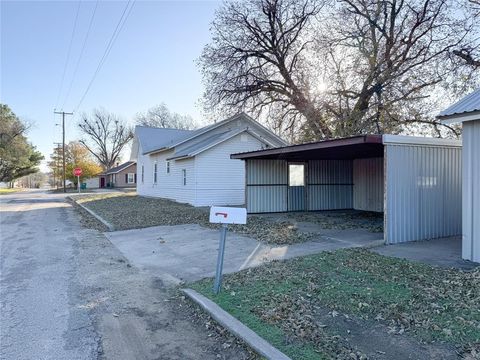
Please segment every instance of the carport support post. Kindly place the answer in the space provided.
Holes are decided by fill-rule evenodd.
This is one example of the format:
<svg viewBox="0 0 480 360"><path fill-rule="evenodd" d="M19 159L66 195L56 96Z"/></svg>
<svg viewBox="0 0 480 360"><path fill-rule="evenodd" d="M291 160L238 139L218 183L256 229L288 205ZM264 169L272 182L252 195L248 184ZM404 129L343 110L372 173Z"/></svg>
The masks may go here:
<svg viewBox="0 0 480 360"><path fill-rule="evenodd" d="M220 241L218 253L216 272L215 280L213 290L215 294L218 294L220 291L222 279L222 275L224 255L225 246L227 230L227 226L226 224L222 224L222 226L220 230Z"/></svg>

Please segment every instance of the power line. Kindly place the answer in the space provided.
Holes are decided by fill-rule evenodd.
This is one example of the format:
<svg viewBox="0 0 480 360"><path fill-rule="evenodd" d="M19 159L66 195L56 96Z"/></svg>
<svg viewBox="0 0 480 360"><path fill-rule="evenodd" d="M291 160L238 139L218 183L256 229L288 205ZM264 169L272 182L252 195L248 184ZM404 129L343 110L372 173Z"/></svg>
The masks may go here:
<svg viewBox="0 0 480 360"><path fill-rule="evenodd" d="M130 14L134 4L136 0L128 0L128 1L117 24L113 33L112 34L101 59L89 83L78 104L73 111L75 112L78 110L90 89L95 79L103 65L111 50L119 34L123 28L127 19Z"/></svg>
<svg viewBox="0 0 480 360"><path fill-rule="evenodd" d="M71 50L72 45L74 36L76 29L79 12L81 1L79 1L78 4L75 17L74 24L68 48L66 60L64 66L62 75L60 88L58 94L55 107L56 108L58 104L60 97L61 92L62 94L63 87L67 66L69 62Z"/></svg>
<svg viewBox="0 0 480 360"><path fill-rule="evenodd" d="M76 75L78 71L79 65L83 56L86 46L89 37L93 22L97 9L99 2L99 0L97 0L94 7L93 11L88 27L83 43L80 54L77 60L72 78L70 83L66 94L62 105L62 110L65 105L69 97Z"/></svg>

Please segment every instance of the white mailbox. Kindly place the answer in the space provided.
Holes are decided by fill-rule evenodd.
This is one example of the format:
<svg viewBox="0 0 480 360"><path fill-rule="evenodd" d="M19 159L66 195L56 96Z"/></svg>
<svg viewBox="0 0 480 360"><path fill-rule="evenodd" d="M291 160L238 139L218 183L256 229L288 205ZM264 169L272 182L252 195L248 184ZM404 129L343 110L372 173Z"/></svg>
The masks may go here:
<svg viewBox="0 0 480 360"><path fill-rule="evenodd" d="M247 213L245 208L228 207L218 207L212 206L210 209L210 223L233 224L246 224L247 217Z"/></svg>

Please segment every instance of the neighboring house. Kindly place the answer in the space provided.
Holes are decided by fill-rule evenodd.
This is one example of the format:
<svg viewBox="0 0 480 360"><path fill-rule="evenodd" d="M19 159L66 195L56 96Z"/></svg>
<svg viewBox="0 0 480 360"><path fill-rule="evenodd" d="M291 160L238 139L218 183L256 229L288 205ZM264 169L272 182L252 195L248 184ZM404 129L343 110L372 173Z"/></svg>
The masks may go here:
<svg viewBox="0 0 480 360"><path fill-rule="evenodd" d="M480 88L440 113L438 117L444 124L462 123L463 127L462 136L462 247L462 258L480 263Z"/></svg>
<svg viewBox="0 0 480 360"><path fill-rule="evenodd" d="M137 191L139 195L166 198L196 206L225 205L241 205L245 203L245 168L242 161L229 159L231 153L255 150L285 146L286 142L244 113L241 113L230 118L197 130L189 130L167 129L139 126L135 127L135 134L132 149L132 159L137 160Z"/></svg>
<svg viewBox="0 0 480 360"><path fill-rule="evenodd" d="M461 142L457 140L394 135L363 135L358 136L245 153L232 154L232 158L244 160L246 168L247 212L258 213L352 209L384 213L384 241L389 244L459 235L461 230Z"/></svg>
<svg viewBox="0 0 480 360"><path fill-rule="evenodd" d="M136 173L137 169L135 161L128 161L98 175L99 179L99 188L112 187L120 188L131 187L135 187L137 182L137 177Z"/></svg>
<svg viewBox="0 0 480 360"><path fill-rule="evenodd" d="M100 184L100 180L99 176L95 176L90 178L81 180L81 183L85 183L86 184L86 188L89 189L99 188Z"/></svg>

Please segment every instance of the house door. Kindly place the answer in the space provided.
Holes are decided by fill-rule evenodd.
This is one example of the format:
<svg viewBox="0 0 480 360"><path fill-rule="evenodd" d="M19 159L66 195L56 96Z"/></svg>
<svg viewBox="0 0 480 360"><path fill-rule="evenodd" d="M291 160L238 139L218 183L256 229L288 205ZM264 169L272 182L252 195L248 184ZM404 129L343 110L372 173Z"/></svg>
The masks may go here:
<svg viewBox="0 0 480 360"><path fill-rule="evenodd" d="M288 163L288 211L306 211L305 190L305 163Z"/></svg>
<svg viewBox="0 0 480 360"><path fill-rule="evenodd" d="M105 179L104 177L100 177L100 188L104 188L105 186Z"/></svg>

